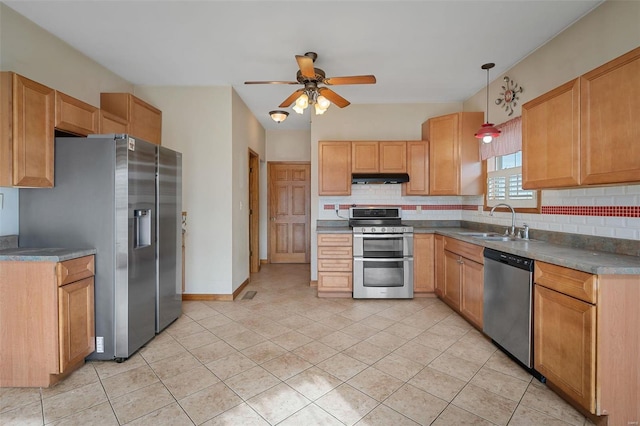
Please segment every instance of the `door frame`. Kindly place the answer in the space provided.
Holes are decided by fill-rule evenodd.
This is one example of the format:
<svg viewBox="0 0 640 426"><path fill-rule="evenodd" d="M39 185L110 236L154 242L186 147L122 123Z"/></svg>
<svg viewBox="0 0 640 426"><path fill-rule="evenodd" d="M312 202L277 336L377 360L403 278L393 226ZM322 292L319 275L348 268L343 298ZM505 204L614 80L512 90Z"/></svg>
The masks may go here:
<svg viewBox="0 0 640 426"><path fill-rule="evenodd" d="M260 247L259 223L260 219L259 214L259 182L260 164L259 155L249 147L248 152L248 178L249 200L249 267L250 273L256 273L260 271L260 257L259 253Z"/></svg>
<svg viewBox="0 0 640 426"><path fill-rule="evenodd" d="M270 242L271 234L270 230L271 224L271 183L270 179L271 173L271 169L273 165L309 165L311 171L311 161L269 161L267 164L267 227L266 231L267 237L267 262L271 264L271 240ZM311 235L309 235L309 247L307 247L307 263L310 263L310 240ZM311 218L309 214L306 224L308 229L310 230L310 222ZM309 206L311 201L311 191L309 191L309 197L307 201Z"/></svg>

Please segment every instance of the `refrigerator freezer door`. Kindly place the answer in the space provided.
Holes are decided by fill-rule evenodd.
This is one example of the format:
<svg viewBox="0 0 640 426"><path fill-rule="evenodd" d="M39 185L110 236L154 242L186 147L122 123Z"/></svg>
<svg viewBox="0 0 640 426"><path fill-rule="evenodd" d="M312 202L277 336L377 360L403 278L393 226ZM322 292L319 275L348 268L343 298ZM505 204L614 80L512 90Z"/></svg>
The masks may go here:
<svg viewBox="0 0 640 426"><path fill-rule="evenodd" d="M120 166L116 165L116 200L123 194L120 190L124 184L128 187L126 210L126 221L127 237L124 241L117 238L116 255L120 260L126 255L127 263L127 279L122 282L116 281L116 309L127 309L126 316L123 311L116 315L116 358L127 358L155 336L155 283L156 279L155 256L155 222L156 218L155 195L155 145L139 140L134 141L133 147L130 138L126 143L118 144L116 158L121 159L126 153L126 177L117 174ZM123 222L119 221L116 226L116 234L121 233ZM124 211L124 205L118 202L117 211Z"/></svg>
<svg viewBox="0 0 640 426"><path fill-rule="evenodd" d="M182 268L181 245L182 175L182 155L165 147L159 146L158 151L156 188L157 210L157 278L156 319L156 332L159 333L181 315L182 299L181 272Z"/></svg>

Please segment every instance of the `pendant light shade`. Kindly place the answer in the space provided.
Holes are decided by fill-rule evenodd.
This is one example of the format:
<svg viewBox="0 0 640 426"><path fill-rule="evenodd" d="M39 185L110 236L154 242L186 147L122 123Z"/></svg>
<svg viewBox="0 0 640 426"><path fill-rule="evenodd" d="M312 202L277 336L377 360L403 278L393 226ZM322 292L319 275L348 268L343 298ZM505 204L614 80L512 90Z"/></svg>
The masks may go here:
<svg viewBox="0 0 640 426"><path fill-rule="evenodd" d="M287 118L289 114L287 111L278 110L274 110L269 112L270 117L277 123L281 123L282 122Z"/></svg>
<svg viewBox="0 0 640 426"><path fill-rule="evenodd" d="M475 134L475 137L482 140L483 143L490 143L493 139L498 137L501 132L493 125L495 124L489 122L489 91L488 93L489 85L489 70L496 65L493 63L487 63L481 66L481 68L487 71L486 98L486 121L481 127Z"/></svg>

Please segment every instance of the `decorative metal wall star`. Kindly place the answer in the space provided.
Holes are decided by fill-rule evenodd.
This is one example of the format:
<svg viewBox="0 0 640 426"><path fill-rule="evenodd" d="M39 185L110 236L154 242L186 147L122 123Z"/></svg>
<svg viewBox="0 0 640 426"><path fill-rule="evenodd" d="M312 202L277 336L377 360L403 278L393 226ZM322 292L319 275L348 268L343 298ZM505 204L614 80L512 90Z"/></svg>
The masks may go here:
<svg viewBox="0 0 640 426"><path fill-rule="evenodd" d="M496 105L502 106L510 117L513 113L513 109L517 104L518 99L519 101L519 94L523 92L524 89L512 80L506 75L503 79L505 84L501 86L503 91L500 93L500 97L495 101Z"/></svg>

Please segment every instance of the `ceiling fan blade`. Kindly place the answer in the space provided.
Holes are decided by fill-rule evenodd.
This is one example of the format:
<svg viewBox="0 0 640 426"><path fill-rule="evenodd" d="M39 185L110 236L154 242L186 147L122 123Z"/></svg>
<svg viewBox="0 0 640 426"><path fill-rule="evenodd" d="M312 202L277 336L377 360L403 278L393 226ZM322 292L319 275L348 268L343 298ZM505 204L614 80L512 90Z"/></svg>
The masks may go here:
<svg viewBox="0 0 640 426"><path fill-rule="evenodd" d="M325 87L318 88L319 93L325 97L334 104L341 108L343 108L349 105L351 103L330 89Z"/></svg>
<svg viewBox="0 0 640 426"><path fill-rule="evenodd" d="M304 89L299 89L294 92L285 100L278 106L281 108L286 108L290 106L304 91Z"/></svg>
<svg viewBox="0 0 640 426"><path fill-rule="evenodd" d="M300 55L296 55L296 59L302 75L305 77L313 79L315 76L315 72L312 58L307 56Z"/></svg>
<svg viewBox="0 0 640 426"><path fill-rule="evenodd" d="M247 81L243 84L300 84L299 82L295 81Z"/></svg>
<svg viewBox="0 0 640 426"><path fill-rule="evenodd" d="M376 79L374 75L362 75L360 76L354 76L334 77L328 78L324 80L324 84L331 85L338 85L361 84L376 84Z"/></svg>

